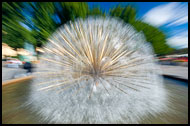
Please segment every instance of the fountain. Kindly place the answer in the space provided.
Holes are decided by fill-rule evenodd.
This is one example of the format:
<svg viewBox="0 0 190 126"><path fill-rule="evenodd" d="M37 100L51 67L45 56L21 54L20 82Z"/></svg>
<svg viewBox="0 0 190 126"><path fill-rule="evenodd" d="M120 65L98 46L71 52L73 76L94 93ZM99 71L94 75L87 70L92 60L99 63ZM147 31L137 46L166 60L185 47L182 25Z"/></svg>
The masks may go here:
<svg viewBox="0 0 190 126"><path fill-rule="evenodd" d="M146 41L144 35L135 31L133 27L116 18L106 17L107 18L97 17L90 17L86 19L78 19L74 22L70 22L62 26L49 38L47 43L43 48L46 52L40 56L40 64L39 64L34 75L36 76L32 81L29 97L25 105L30 106L32 110L37 112L41 116L42 120L45 120L49 123L138 123L149 115L153 116L162 112L168 111L168 93L164 87L160 69L155 62L154 53L150 45Z"/></svg>

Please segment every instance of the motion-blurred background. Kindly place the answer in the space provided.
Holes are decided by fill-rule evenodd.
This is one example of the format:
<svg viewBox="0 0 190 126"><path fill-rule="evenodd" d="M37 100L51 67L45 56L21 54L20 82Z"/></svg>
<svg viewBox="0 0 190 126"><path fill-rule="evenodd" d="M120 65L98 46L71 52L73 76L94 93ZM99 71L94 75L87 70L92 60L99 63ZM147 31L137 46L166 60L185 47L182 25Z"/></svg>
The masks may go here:
<svg viewBox="0 0 190 126"><path fill-rule="evenodd" d="M57 28L69 21L73 21L77 18L85 18L89 16L104 16L102 17L110 16L117 17L130 24L138 31L144 32L147 42L151 44L154 50L155 54L163 71L163 75L171 76L180 79L187 81L188 79L188 6L188 2L114 2L2 2L2 83L20 77L26 76L26 70L22 68L27 68L26 63L31 63L34 68L39 61L38 56L44 52L42 48L44 44L46 44L47 40ZM14 123L18 121L17 117L10 114L8 110L10 109L10 101L5 101L9 98L14 100L16 90L12 92L13 97L6 91L13 90L16 86L14 87L4 88L3 117L4 123ZM176 93L178 96L183 95L185 100L179 102L184 102L185 107L179 110L187 111L187 88L181 89L181 91ZM180 120L172 117L174 119L169 122L187 123L187 113L181 112ZM25 120L19 122L31 122ZM174 82L178 84L182 82ZM175 90L179 89L177 86ZM20 117L24 118L21 114Z"/></svg>
<svg viewBox="0 0 190 126"><path fill-rule="evenodd" d="M77 18L85 18L89 16L110 16L119 17L127 23L131 24L137 31L142 31L145 35L147 42L151 43L157 56L163 56L159 58L166 58L160 60L173 60L176 62L187 62L188 58L188 53L187 55L188 47L188 3L182 2L184 3L166 2L133 2L135 3L127 2L86 2L88 3L82 2L2 2L2 45L3 49L2 58L12 57L21 59L18 55L28 55L36 56L40 53L34 53L37 52L44 52L40 48L45 44L48 37L60 26L66 23L71 20L72 22ZM33 51L29 50L26 51L26 43L33 45ZM31 60L38 60L34 56ZM21 49L20 53L18 53L18 49ZM31 52L29 55L27 52L27 51Z"/></svg>
<svg viewBox="0 0 190 126"><path fill-rule="evenodd" d="M143 32L146 38L147 42L152 45L155 53L155 56L159 59L159 63L163 65L182 66L188 66L188 2L2 2L2 66L6 66L2 69L6 72L11 69L4 69L7 67L17 68L21 67L22 68L27 61L34 64L39 63L38 58L39 54L44 52L42 48L46 41L49 36L60 26L70 21L73 21L77 18L85 18L89 16L101 16L105 17L108 16L117 17L121 19L125 22L131 24L138 32ZM177 72L182 71L178 70ZM8 74L4 74L5 76Z"/></svg>

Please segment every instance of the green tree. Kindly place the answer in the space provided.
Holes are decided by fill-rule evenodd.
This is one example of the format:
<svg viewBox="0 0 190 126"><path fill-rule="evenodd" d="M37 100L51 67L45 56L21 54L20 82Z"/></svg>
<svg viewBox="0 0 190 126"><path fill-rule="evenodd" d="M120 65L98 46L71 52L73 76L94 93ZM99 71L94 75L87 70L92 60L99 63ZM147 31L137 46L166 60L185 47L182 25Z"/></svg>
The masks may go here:
<svg viewBox="0 0 190 126"><path fill-rule="evenodd" d="M5 33L6 31L6 34L3 34L2 40L10 46L14 48L19 48L23 47L25 41L29 39L35 40L34 39L31 35L30 37L30 31L27 30L27 29L20 25L20 23L25 21L25 18L21 13L23 7L23 3L19 2L3 2L2 7L2 13L3 11L2 20L2 28Z"/></svg>
<svg viewBox="0 0 190 126"><path fill-rule="evenodd" d="M129 5L129 6L124 7L124 8L121 14L120 18L121 18L127 23L133 23L136 19L136 9Z"/></svg>
<svg viewBox="0 0 190 126"><path fill-rule="evenodd" d="M109 11L110 16L117 17L121 17L122 11L123 13L124 8L122 8L119 4L118 6L114 8L109 10L110 12Z"/></svg>
<svg viewBox="0 0 190 126"><path fill-rule="evenodd" d="M88 15L91 16L101 16L105 17L106 15L106 13L104 11L103 13L101 9L98 5L97 7L94 7L90 10Z"/></svg>
<svg viewBox="0 0 190 126"><path fill-rule="evenodd" d="M156 54L163 55L168 53L172 51L173 49L166 44L166 35L161 31L157 28L150 25L141 21L136 21L132 23L132 24L136 30L140 32L141 31L143 32L146 38L146 41L151 43L153 47Z"/></svg>
<svg viewBox="0 0 190 126"><path fill-rule="evenodd" d="M36 28L34 29L32 33L35 37L37 41L37 46L41 46L46 43L47 39L59 26L64 24L71 20L72 21L77 18L80 17L85 18L88 12L88 7L86 3L80 2L54 2L56 3L50 2L47 3L43 2L37 2L39 3L35 3L35 5L30 4L34 10L33 17L33 21ZM56 21L54 18L54 16L58 16L58 17L60 20L60 22L56 22Z"/></svg>
<svg viewBox="0 0 190 126"><path fill-rule="evenodd" d="M35 43L37 44L35 45L40 46L45 43L46 39L51 35L56 28L56 24L52 18L53 15L55 11L55 8L53 2L36 2L34 5L30 4L30 7L31 5L34 11L33 15L32 20L35 26L35 27L31 32L31 34L39 41ZM42 43L39 43L40 42Z"/></svg>
<svg viewBox="0 0 190 126"><path fill-rule="evenodd" d="M59 17L61 21L60 25L61 25L71 20L74 21L74 19L79 18L77 17L86 18L87 15L89 10L88 11L88 7L87 3L81 2L57 2L59 3L55 3L56 9L56 13Z"/></svg>

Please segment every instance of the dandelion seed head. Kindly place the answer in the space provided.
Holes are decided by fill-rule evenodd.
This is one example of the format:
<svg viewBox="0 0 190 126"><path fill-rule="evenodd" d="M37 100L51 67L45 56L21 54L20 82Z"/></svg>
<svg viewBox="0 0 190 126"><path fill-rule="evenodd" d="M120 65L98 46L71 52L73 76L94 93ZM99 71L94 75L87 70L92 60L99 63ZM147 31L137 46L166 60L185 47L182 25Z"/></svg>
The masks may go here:
<svg viewBox="0 0 190 126"><path fill-rule="evenodd" d="M84 20L82 19L78 19L74 22L69 22L61 27L49 38L47 43L44 47L45 52L41 57L40 63L37 69L36 77L33 81L31 93L29 100L32 106L43 118L51 123L138 123L142 118L147 116L150 112L153 115L167 110L167 94L162 83L162 79L159 75L161 72L158 66L156 65L151 46L146 42L143 34L135 31L131 25L125 23L119 19L113 18L90 17Z"/></svg>

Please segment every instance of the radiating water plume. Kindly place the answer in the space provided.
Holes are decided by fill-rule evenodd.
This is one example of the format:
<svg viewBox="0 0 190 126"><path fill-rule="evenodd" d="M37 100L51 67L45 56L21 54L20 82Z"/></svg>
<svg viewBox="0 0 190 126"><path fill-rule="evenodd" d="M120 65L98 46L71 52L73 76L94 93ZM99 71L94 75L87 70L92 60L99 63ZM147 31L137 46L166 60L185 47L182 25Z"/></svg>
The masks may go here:
<svg viewBox="0 0 190 126"><path fill-rule="evenodd" d="M69 22L61 27L49 38L47 43L44 48L45 52L41 57L40 63L35 73L36 77L33 81L32 88L28 102L44 119L49 121L49 123L138 123L149 114L155 115L168 110L167 93L163 85L162 78L160 75L161 71L155 62L153 50L146 40L143 34L135 31L132 26L118 19L114 18L90 17L86 19L78 19L73 22Z"/></svg>

